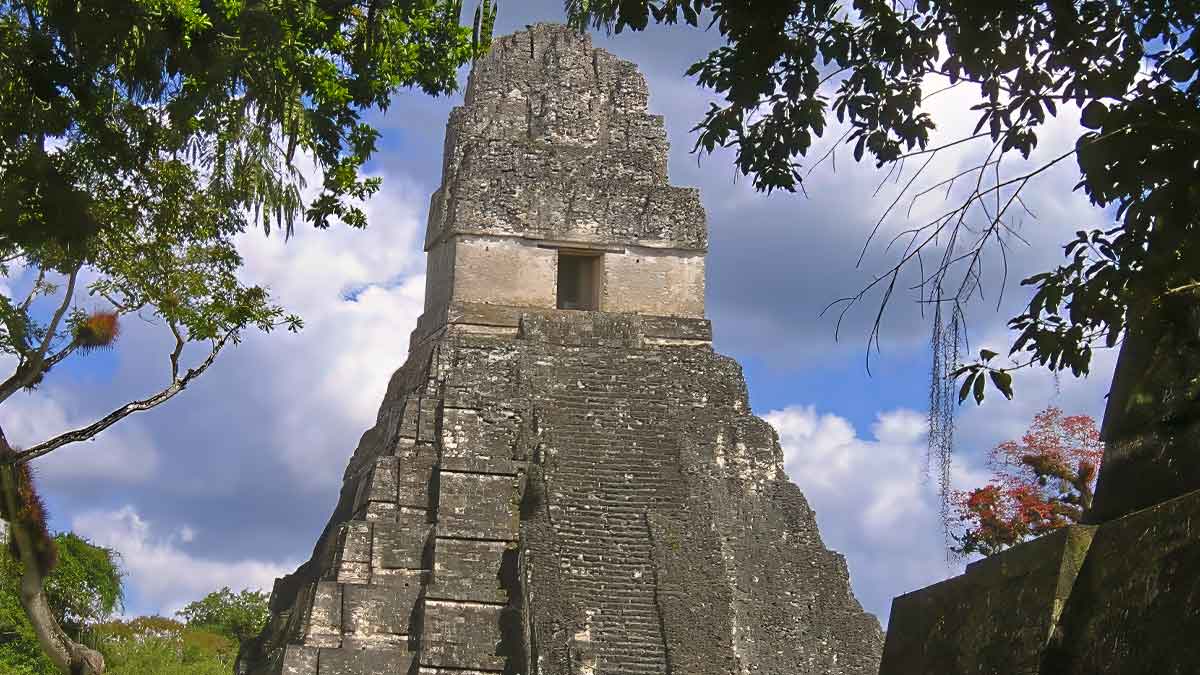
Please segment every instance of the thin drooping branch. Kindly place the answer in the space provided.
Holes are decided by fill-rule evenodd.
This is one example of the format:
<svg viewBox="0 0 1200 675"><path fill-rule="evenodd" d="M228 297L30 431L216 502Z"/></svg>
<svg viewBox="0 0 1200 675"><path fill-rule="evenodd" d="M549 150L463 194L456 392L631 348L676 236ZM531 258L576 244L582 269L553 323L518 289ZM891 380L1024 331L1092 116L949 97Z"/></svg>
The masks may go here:
<svg viewBox="0 0 1200 675"><path fill-rule="evenodd" d="M28 294L20 307L22 312L27 312L38 292L42 287L45 277L45 269L40 267L39 266L38 274Z"/></svg>
<svg viewBox="0 0 1200 675"><path fill-rule="evenodd" d="M62 673L72 675L102 675L106 669L104 660L101 654L70 639L59 625L49 604L44 589L44 578L40 568L32 535L15 514L20 513L23 505L18 503L18 469L6 460L18 453L10 446L0 428L0 469L0 498L4 499L5 513L13 514L9 524L9 534L16 545L23 571L19 589L19 600L29 619L39 643L55 667Z"/></svg>
<svg viewBox="0 0 1200 675"><path fill-rule="evenodd" d="M42 342L34 356L40 362L49 350L56 336L58 327L73 298L75 286L81 266L77 264L68 275L67 287L62 301L56 310L48 326Z"/></svg>
<svg viewBox="0 0 1200 675"><path fill-rule="evenodd" d="M54 313L41 342L36 349L28 350L21 354L22 359L12 374L0 384L0 402L5 401L18 391L36 382L57 360L52 363L45 358L50 350L58 331L59 326L73 298L76 281L81 267L77 265L69 274L65 293L62 301ZM59 360L67 354L62 354Z"/></svg>
<svg viewBox="0 0 1200 675"><path fill-rule="evenodd" d="M179 359L184 347L185 342L177 324L174 320L169 320L168 324L173 335L176 341L175 347L170 355L171 369L171 378L173 382L178 379Z"/></svg>
<svg viewBox="0 0 1200 675"><path fill-rule="evenodd" d="M171 384L148 398L130 402L114 410L104 417L89 425L63 433L53 438L13 454L0 460L0 465L22 463L42 456L64 445L89 439L131 414L151 409L169 400L187 387L190 382L201 375L213 362L218 354L234 333L230 332L215 340L207 358L195 368L190 368L181 378L173 378ZM177 356L173 351L172 358L174 364Z"/></svg>

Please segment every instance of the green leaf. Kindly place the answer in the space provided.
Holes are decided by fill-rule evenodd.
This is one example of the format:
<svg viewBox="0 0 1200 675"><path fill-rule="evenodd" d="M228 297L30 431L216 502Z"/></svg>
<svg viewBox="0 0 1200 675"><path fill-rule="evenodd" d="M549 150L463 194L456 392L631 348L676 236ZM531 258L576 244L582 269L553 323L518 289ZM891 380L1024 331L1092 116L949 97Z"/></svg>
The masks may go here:
<svg viewBox="0 0 1200 675"><path fill-rule="evenodd" d="M977 404L981 404L984 398L984 393L985 381L981 374L977 374L974 380L973 389L974 400Z"/></svg>
<svg viewBox="0 0 1200 675"><path fill-rule="evenodd" d="M1011 374L1005 371L999 371L997 370L990 373L992 383L1008 400L1012 400L1013 396L1012 382L1012 378Z"/></svg>
<svg viewBox="0 0 1200 675"><path fill-rule="evenodd" d="M1185 82L1191 79L1195 73L1196 67L1194 63L1182 57L1175 57L1163 64L1163 70L1166 75L1176 82Z"/></svg>
<svg viewBox="0 0 1200 675"><path fill-rule="evenodd" d="M988 361L998 355L998 353L988 349L984 349L980 351L980 359L983 361Z"/></svg>
<svg viewBox="0 0 1200 675"><path fill-rule="evenodd" d="M1102 127L1104 120L1108 113L1107 107L1099 101L1093 100L1084 107L1081 113L1081 117L1080 122L1083 127L1090 129L1098 129Z"/></svg>
<svg viewBox="0 0 1200 675"><path fill-rule="evenodd" d="M978 373L973 371L964 381L959 391L958 402L961 404L968 396L971 390L972 383L976 380Z"/></svg>

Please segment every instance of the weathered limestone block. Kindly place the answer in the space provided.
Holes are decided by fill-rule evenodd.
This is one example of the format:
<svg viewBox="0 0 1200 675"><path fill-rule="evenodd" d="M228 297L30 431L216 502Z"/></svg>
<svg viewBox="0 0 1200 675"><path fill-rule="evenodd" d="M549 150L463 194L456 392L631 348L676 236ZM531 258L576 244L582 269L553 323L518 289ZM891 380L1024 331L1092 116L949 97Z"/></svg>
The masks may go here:
<svg viewBox="0 0 1200 675"><path fill-rule="evenodd" d="M433 524L428 522L424 512L402 512L394 523L375 523L373 528L372 567L378 570L392 570L396 569L413 570L428 569L426 561L426 551L432 544Z"/></svg>
<svg viewBox="0 0 1200 675"><path fill-rule="evenodd" d="M439 475L439 499L437 532L439 536L491 540L515 540L518 523L515 516L515 507L518 495L516 481L513 476L454 472L442 470Z"/></svg>
<svg viewBox="0 0 1200 675"><path fill-rule="evenodd" d="M398 473L397 502L399 506L417 509L428 509L432 506L431 502L432 496L430 488L434 478L438 457L437 449L431 444L415 444L405 448L398 458Z"/></svg>
<svg viewBox="0 0 1200 675"><path fill-rule="evenodd" d="M408 675L414 656L404 648L393 646L375 646L366 648L320 649L318 675L362 675L368 673L372 675Z"/></svg>
<svg viewBox="0 0 1200 675"><path fill-rule="evenodd" d="M346 585L343 592L342 633L360 639L384 635L396 636L410 634L411 622L421 589L420 581L414 577L405 577L413 581L406 583L393 583L382 589L376 586Z"/></svg>
<svg viewBox="0 0 1200 675"><path fill-rule="evenodd" d="M1060 616L1096 532L1094 527L1074 525L969 565L965 574L894 599L885 647L881 675L905 675L912 672L971 673L1002 675L1039 675L1043 654L1057 628Z"/></svg>
<svg viewBox="0 0 1200 675"><path fill-rule="evenodd" d="M341 643L342 629L342 585L332 582L323 581L317 583L312 597L307 629L304 641L306 645L314 647L338 647Z"/></svg>
<svg viewBox="0 0 1200 675"><path fill-rule="evenodd" d="M1042 675L1090 675L1097 672L1113 675L1179 675L1200 672L1200 603L1200 489L1100 525L1063 611L1060 627L1047 653Z"/></svg>
<svg viewBox="0 0 1200 675"><path fill-rule="evenodd" d="M317 647L307 647L295 645L287 645L284 650L281 669L282 675L317 675L318 651Z"/></svg>
<svg viewBox="0 0 1200 675"><path fill-rule="evenodd" d="M1184 675L1200 668L1200 643L1191 638L1200 632L1200 542L1195 525L1200 522L1200 491L1196 491L1098 526L1074 526L1028 542L968 566L966 574L894 599L881 675L933 672L948 674L1111 675Z"/></svg>
<svg viewBox="0 0 1200 675"><path fill-rule="evenodd" d="M441 466L444 470L516 475L517 467L513 462L519 422L511 412L452 408L446 407L442 415Z"/></svg>
<svg viewBox="0 0 1200 675"><path fill-rule="evenodd" d="M364 479L360 481L356 496L354 509L355 513L364 512L369 508L371 503L385 503L395 505L397 498L398 460L395 456L385 456L377 459L374 465Z"/></svg>
<svg viewBox="0 0 1200 675"><path fill-rule="evenodd" d="M1168 426L1153 426L1140 433L1131 433L1106 441L1104 458L1097 486L1096 507L1090 516L1097 522L1107 520L1137 511L1200 488L1200 421L1191 423Z"/></svg>
<svg viewBox="0 0 1200 675"><path fill-rule="evenodd" d="M424 622L422 638L421 665L433 667L502 671L505 666L505 660L498 652L501 638L500 631L500 619L502 608L496 605L437 600L426 600L424 607Z"/></svg>
<svg viewBox="0 0 1200 675"><path fill-rule="evenodd" d="M510 550L510 545L503 542L482 541L442 538L437 540L434 561L433 579L426 594L428 599L467 601L481 603L506 604L508 597L507 592L501 586L500 574L505 553Z"/></svg>

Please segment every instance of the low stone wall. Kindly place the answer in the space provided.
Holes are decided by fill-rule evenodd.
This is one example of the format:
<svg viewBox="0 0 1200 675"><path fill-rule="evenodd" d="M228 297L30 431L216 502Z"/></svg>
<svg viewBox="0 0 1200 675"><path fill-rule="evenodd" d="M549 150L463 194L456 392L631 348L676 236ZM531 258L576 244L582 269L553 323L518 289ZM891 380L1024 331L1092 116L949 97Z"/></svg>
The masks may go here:
<svg viewBox="0 0 1200 675"><path fill-rule="evenodd" d="M880 675L936 674L941 675L1194 675L1200 668L1200 550L1200 491L1196 491L1098 526L1072 526L970 565L963 575L894 599Z"/></svg>

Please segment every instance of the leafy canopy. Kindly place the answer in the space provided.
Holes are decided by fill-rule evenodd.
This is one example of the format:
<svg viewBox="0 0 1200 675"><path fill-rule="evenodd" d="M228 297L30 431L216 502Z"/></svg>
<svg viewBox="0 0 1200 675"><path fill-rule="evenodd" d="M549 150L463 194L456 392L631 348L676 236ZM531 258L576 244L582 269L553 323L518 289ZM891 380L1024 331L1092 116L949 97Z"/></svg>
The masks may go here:
<svg viewBox="0 0 1200 675"><path fill-rule="evenodd" d="M963 556L977 553L991 555L1026 540L1081 521L1085 511L1091 507L1098 467L1103 455L1103 446L1094 420L1087 416L1064 416L1059 408L1049 407L1035 415L1032 425L1020 441L1007 441L990 450L989 463L993 471L993 480L986 486L969 491L957 491L954 496L954 516L962 530L954 536L958 544L952 550Z"/></svg>
<svg viewBox="0 0 1200 675"><path fill-rule="evenodd" d="M104 655L108 673L115 675L228 675L234 671L234 662L237 652L237 641L205 629L192 627L164 617L150 616L124 621L115 621L95 626L90 637Z"/></svg>
<svg viewBox="0 0 1200 675"><path fill-rule="evenodd" d="M369 108L385 109L399 87L417 87L433 95L455 89L457 68L488 46L497 6L486 0L477 9L474 29L459 25L462 0L350 3L337 0L157 0L74 2L59 0L0 0L0 276L7 277L0 299L0 352L16 356L17 369L0 384L0 403L22 389L36 387L51 368L71 354L113 345L123 319L135 314L166 326L174 339L168 387L148 398L126 404L92 425L49 439L3 460L24 462L70 442L85 440L132 412L148 409L174 396L205 370L227 341L237 342L245 329L301 328L301 321L274 304L265 288L242 281L235 237L256 223L270 232L274 224L290 233L298 216L323 229L337 220L359 228L367 224L361 203L379 188L379 179L361 176L361 168L374 151L378 132L362 119ZM311 159L322 182L311 201L301 199L306 180L297 165L298 155ZM180 366L186 344L208 342L209 356L192 369ZM75 296L77 281L96 301L91 308L79 308Z"/></svg>
<svg viewBox="0 0 1200 675"><path fill-rule="evenodd" d="M239 643L257 636L266 625L269 616L268 595L264 592L245 589L235 594L226 586L200 600L190 603L176 613L189 627L199 627L224 636Z"/></svg>
<svg viewBox="0 0 1200 675"><path fill-rule="evenodd" d="M379 133L362 119L364 110L386 107L397 88L413 86L435 95L456 88L456 69L485 47L487 36L460 25L461 0L356 3L331 0L0 0L0 256L43 250L52 242L58 257L42 258L58 264L90 255L90 236L124 217L121 203L103 199L109 189L141 194L143 206L158 183L179 187L183 183L224 220L241 220L243 210L252 209L261 226L282 225L290 232L299 215L320 228L338 220L361 228L366 218L358 202L378 189L379 181L360 176L360 169L374 150ZM317 196L306 205L300 196L304 181L293 161L298 151L314 159L321 182ZM184 180L176 163L186 160L195 173ZM187 211L177 216L185 224L192 219Z"/></svg>
<svg viewBox="0 0 1200 675"><path fill-rule="evenodd" d="M106 620L122 607L123 593L118 552L95 545L73 533L60 533L54 537L58 550L58 564L45 581L47 599L61 626L76 640L88 629ZM0 546L0 671L17 675L50 675L58 672L43 653L19 600L19 585L22 572L22 565L11 557L7 546Z"/></svg>

